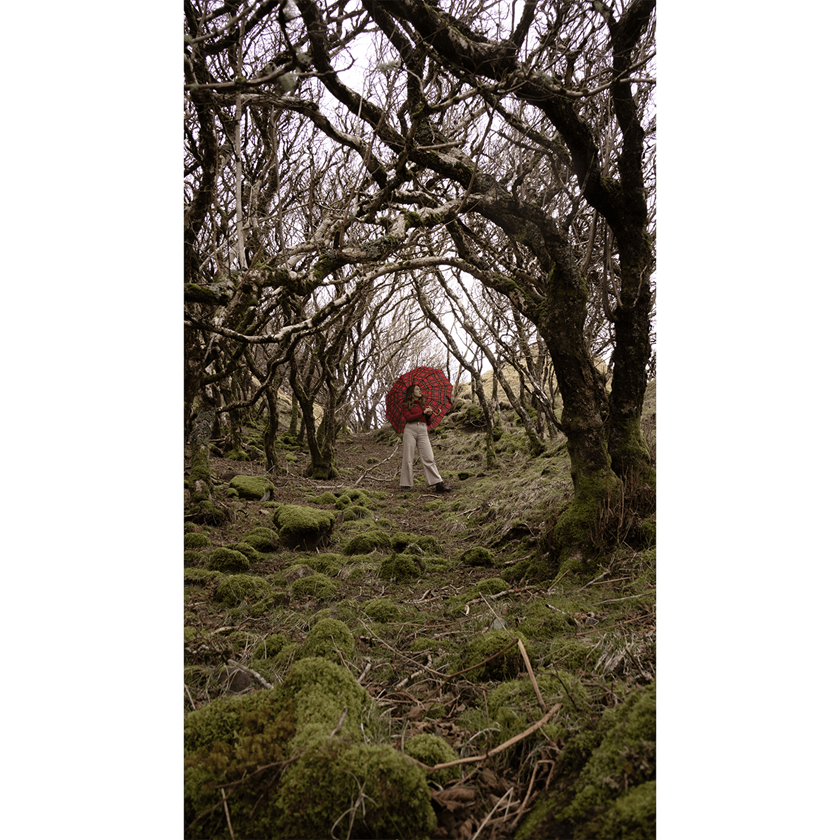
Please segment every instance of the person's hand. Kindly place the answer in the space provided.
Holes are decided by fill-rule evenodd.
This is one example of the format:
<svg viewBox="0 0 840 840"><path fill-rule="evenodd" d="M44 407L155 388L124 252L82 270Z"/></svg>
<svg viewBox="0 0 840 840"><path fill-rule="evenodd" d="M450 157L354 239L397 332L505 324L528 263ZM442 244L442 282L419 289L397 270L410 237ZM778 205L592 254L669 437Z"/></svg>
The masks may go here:
<svg viewBox="0 0 840 840"><path fill-rule="evenodd" d="M431 415L433 410L431 407L427 407L425 408L424 409L424 414L429 415Z"/></svg>

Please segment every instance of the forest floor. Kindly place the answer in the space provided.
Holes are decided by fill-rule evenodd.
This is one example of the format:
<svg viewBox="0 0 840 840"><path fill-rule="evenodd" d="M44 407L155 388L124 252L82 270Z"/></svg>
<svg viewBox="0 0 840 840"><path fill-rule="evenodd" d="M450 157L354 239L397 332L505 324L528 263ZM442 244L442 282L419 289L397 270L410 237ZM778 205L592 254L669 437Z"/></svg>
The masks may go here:
<svg viewBox="0 0 840 840"><path fill-rule="evenodd" d="M416 463L414 489L399 490L400 438L389 430L341 436L337 451L338 479L317 482L304 476L309 454L294 446L281 450L285 473L268 475L262 462L211 458L216 498L231 514L224 525L187 525L185 561L185 714L224 696L247 695L281 683L297 657L306 656L307 638L318 622L330 617L344 623L353 637L351 649L337 652L337 660L372 697L382 720L381 740L403 753L415 735L437 735L461 758L468 758L446 783L429 783L437 824L434 838L513 838L566 837L649 836L651 802L655 800L655 749L651 732L633 718L655 692L655 547L618 546L597 560L547 583L517 579L518 563L534 554L549 511L571 496L572 486L563 436L548 440L545 453L532 458L522 428L507 414L494 469L485 469L483 433L464 426L455 410L431 436L438 466L452 492L442 495L425 486L420 465ZM277 531L272 518L279 505L302 505L336 514L336 524L324 544L309 550L273 546L249 553L248 575L266 581L267 589L236 603L218 596L227 572L212 569L210 557L217 548L237 546L261 528ZM273 486L272 498L260 501L228 496L231 479L242 475L268 478ZM420 570L402 581L380 577L382 563L396 551L416 556ZM355 554L350 540L384 531L392 542ZM643 428L652 447L655 434L655 382L649 387ZM222 822L208 836L235 836ZM351 835L339 826L334 837Z"/></svg>

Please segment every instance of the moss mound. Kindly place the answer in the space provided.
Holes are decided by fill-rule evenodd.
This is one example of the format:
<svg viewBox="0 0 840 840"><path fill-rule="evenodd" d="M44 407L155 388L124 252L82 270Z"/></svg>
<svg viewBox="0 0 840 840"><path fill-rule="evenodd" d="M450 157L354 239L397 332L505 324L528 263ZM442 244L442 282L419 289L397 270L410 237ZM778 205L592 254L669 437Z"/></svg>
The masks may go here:
<svg viewBox="0 0 840 840"><path fill-rule="evenodd" d="M309 499L313 504L322 505L334 505L338 498L332 492L326 492L324 493Z"/></svg>
<svg viewBox="0 0 840 840"><path fill-rule="evenodd" d="M279 546L279 541L278 534L274 531L268 528L259 527L254 529L242 539L242 542L248 544L258 551L264 553L268 553L276 550Z"/></svg>
<svg viewBox="0 0 840 840"><path fill-rule="evenodd" d="M322 657L340 664L342 653L347 660L355 654L355 640L347 625L341 621L330 617L321 619L309 633L306 640L301 649L301 657Z"/></svg>
<svg viewBox="0 0 840 840"><path fill-rule="evenodd" d="M346 509L352 506L367 508L371 507L373 501L365 491L357 488L343 490L339 495L335 504L336 508L340 510L345 510L345 519L346 517Z"/></svg>
<svg viewBox="0 0 840 840"><path fill-rule="evenodd" d="M417 558L406 554L394 554L381 563L379 577L384 580L392 580L399 582L411 580L415 580L422 576L424 570Z"/></svg>
<svg viewBox="0 0 840 840"><path fill-rule="evenodd" d="M455 751L446 741L439 737L431 734L421 734L413 737L406 743L405 752L412 757L430 767L457 760L459 756ZM442 768L429 774L429 779L438 784L442 785L460 777L459 767Z"/></svg>
<svg viewBox="0 0 840 840"><path fill-rule="evenodd" d="M290 587L290 593L293 598L301 598L312 596L322 600L329 600L336 597L338 590L336 583L324 575L316 572L312 574L293 581Z"/></svg>
<svg viewBox="0 0 840 840"><path fill-rule="evenodd" d="M335 514L330 512L306 506L294 505L280 505L275 511L272 518L273 523L277 527L281 543L287 547L292 548L304 547L313 548L322 542L331 532L335 523Z"/></svg>
<svg viewBox="0 0 840 840"><path fill-rule="evenodd" d="M379 598L367 601L363 606L363 612L375 621L382 623L394 622L399 620L401 613L401 609L388 598Z"/></svg>
<svg viewBox="0 0 840 840"><path fill-rule="evenodd" d="M369 554L378 549L390 549L391 543L391 539L384 531L378 530L373 530L366 533L356 535L346 544L343 550L345 555L358 555Z"/></svg>
<svg viewBox="0 0 840 840"><path fill-rule="evenodd" d="M239 551L231 548L222 547L216 549L209 554L206 564L207 568L213 570L232 573L245 572L250 569L250 561L246 555Z"/></svg>
<svg viewBox="0 0 840 840"><path fill-rule="evenodd" d="M321 657L297 660L285 681L273 690L214 701L187 716L185 728L185 837L225 840L230 834L223 809L218 807L218 786L224 784L233 833L238 837L299 838L303 837L428 838L436 825L424 772L390 746L362 743L362 722L369 724L375 709L369 696L345 670Z"/></svg>
<svg viewBox="0 0 840 840"><path fill-rule="evenodd" d="M507 590L511 587L506 581L501 578L496 577L494 578L488 578L478 582L475 588L477 592L489 595L495 595Z"/></svg>
<svg viewBox="0 0 840 840"><path fill-rule="evenodd" d="M241 553L247 557L250 563L259 563L261 558L258 550L253 546L243 540L234 544L227 546L228 548Z"/></svg>
<svg viewBox="0 0 840 840"><path fill-rule="evenodd" d="M184 534L184 545L185 549L197 549L206 547L210 545L211 541L207 535L199 532L190 532Z"/></svg>
<svg viewBox="0 0 840 840"><path fill-rule="evenodd" d="M475 547L464 552L458 559L467 566L476 567L489 567L493 565L494 558L491 552L487 549L483 547Z"/></svg>
<svg viewBox="0 0 840 840"><path fill-rule="evenodd" d="M416 534L402 532L398 532L391 537L391 547L394 551L399 553L403 552L412 544L417 545L425 552L438 555L442 554L441 547L435 538L430 536L420 536Z"/></svg>
<svg viewBox="0 0 840 840"><path fill-rule="evenodd" d="M271 481L263 477L239 475L230 480L229 487L241 498L253 500L260 500L268 489L273 494L275 488Z"/></svg>

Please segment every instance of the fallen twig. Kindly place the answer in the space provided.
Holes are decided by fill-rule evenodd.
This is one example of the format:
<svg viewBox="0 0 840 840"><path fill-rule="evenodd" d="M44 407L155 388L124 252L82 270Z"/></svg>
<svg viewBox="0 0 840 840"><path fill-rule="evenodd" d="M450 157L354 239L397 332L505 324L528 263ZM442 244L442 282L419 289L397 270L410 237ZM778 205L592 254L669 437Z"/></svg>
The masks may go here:
<svg viewBox="0 0 840 840"><path fill-rule="evenodd" d="M416 760L417 764L430 772L434 772L438 770L454 766L471 763L478 763L494 756L517 743L526 738L542 727L560 708L562 704L555 704L543 717L542 719L527 729L498 746L492 749L483 755L478 756L463 758L443 763L430 767Z"/></svg>
<svg viewBox="0 0 840 840"><path fill-rule="evenodd" d="M230 832L231 840L235 840L234 832L232 826L224 788L221 788L221 793L224 810L228 827Z"/></svg>
<svg viewBox="0 0 840 840"><path fill-rule="evenodd" d="M530 801L531 795L539 768L543 762L538 761L534 766L526 794L517 812L514 816L511 828L515 827L526 811L529 800Z"/></svg>
<svg viewBox="0 0 840 840"><path fill-rule="evenodd" d="M331 738L338 734L341 729L346 716L347 715L348 707L345 706L337 724L335 728L332 732L330 736Z"/></svg>
<svg viewBox="0 0 840 840"><path fill-rule="evenodd" d="M396 453L399 450L400 446L399 444L395 448L393 453L386 458L374 465L364 472L362 474L353 485L356 486L367 476L367 474L380 467L392 458L393 458ZM379 479L382 480L387 480L385 479Z"/></svg>
<svg viewBox="0 0 840 840"><path fill-rule="evenodd" d="M513 787L511 787L497 802L476 831L471 840L476 840L483 829L495 812L506 799L508 799L512 802Z"/></svg>
<svg viewBox="0 0 840 840"><path fill-rule="evenodd" d="M267 681L257 672L249 667L235 661L236 660L228 659L227 664L233 667L238 668L246 672L257 680L264 688L273 689L273 685Z"/></svg>
<svg viewBox="0 0 840 840"><path fill-rule="evenodd" d="M518 646L526 666L527 671L533 687L535 691L538 702L543 712L547 712L547 707L542 696L538 685L528 656L524 645L521 639L518 639Z"/></svg>

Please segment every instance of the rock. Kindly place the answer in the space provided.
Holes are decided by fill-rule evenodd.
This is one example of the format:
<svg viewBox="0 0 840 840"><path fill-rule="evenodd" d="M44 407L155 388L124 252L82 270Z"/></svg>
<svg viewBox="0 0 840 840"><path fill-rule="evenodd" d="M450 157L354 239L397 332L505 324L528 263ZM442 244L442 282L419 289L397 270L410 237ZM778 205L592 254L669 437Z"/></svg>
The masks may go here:
<svg viewBox="0 0 840 840"><path fill-rule="evenodd" d="M275 488L271 481L264 477L256 476L236 475L230 481L230 488L236 492L240 498L262 501L264 501L263 497L268 493L270 498L273 494Z"/></svg>
<svg viewBox="0 0 840 840"><path fill-rule="evenodd" d="M272 520L277 529L282 543L289 548L313 548L324 541L332 531L336 522L336 515L332 512L307 506L295 505L281 505L275 510Z"/></svg>

